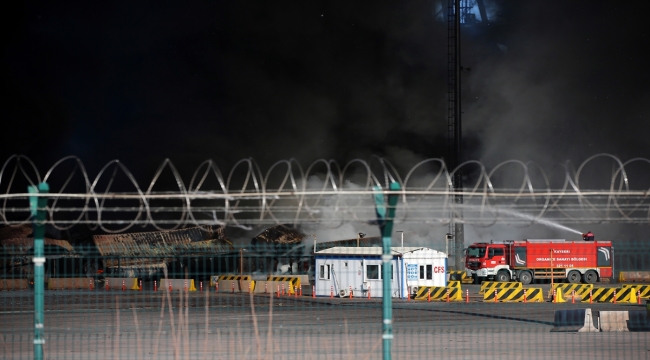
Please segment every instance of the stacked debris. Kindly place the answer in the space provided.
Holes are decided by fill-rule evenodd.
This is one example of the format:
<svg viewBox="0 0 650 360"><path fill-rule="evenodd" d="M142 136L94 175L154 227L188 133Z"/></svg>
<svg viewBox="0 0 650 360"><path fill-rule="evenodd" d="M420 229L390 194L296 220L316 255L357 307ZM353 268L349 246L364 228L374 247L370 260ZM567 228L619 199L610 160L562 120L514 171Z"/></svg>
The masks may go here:
<svg viewBox="0 0 650 360"><path fill-rule="evenodd" d="M302 243L306 235L286 225L278 225L265 229L263 232L253 238L251 242L252 247L257 251L263 253L267 253L284 254L297 251L298 247L302 251Z"/></svg>
<svg viewBox="0 0 650 360"><path fill-rule="evenodd" d="M120 234L100 235L93 236L93 240L99 252L104 259L104 266L107 268L121 266L152 266L159 267L180 255L187 256L208 256L218 254L225 254L234 252L234 247L231 241L226 237L223 226L201 226L183 229L164 231Z"/></svg>
<svg viewBox="0 0 650 360"><path fill-rule="evenodd" d="M382 247L382 237L358 237L360 238L339 240L326 242L321 242L316 244L316 251L319 251L335 247Z"/></svg>
<svg viewBox="0 0 650 360"><path fill-rule="evenodd" d="M0 239L0 277L6 277L33 278L33 265L32 261L33 253L34 241L33 237L16 237ZM50 268L54 261L60 259L77 259L81 260L81 255L75 253L73 246L68 241L48 238L44 238L44 253L46 260L46 280L51 270L54 271L54 267ZM31 235L31 229L29 233L17 228L7 231L3 231L0 236Z"/></svg>

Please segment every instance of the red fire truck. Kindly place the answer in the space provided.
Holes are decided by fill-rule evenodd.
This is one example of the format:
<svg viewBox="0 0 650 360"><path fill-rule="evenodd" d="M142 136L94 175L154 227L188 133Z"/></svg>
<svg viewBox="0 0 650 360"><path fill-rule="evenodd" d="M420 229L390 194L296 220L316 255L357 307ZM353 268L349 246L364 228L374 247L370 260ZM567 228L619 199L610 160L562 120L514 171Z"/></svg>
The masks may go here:
<svg viewBox="0 0 650 360"><path fill-rule="evenodd" d="M613 249L611 241L571 241L552 239L528 239L526 240L510 240L501 242L479 243L473 244L467 248L465 262L467 275L475 279L475 283L479 283L489 278L498 281L518 280L524 284L529 284L536 279L549 279L560 280L565 279L570 283L577 283L581 282L591 284L602 278L611 278L613 274Z"/></svg>

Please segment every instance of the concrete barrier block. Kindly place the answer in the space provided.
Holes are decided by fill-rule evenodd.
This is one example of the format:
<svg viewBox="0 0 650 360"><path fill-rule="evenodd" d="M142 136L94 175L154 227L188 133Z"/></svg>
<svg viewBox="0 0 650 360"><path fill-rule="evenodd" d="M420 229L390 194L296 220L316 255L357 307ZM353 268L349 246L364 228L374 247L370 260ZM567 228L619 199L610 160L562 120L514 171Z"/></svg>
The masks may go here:
<svg viewBox="0 0 650 360"><path fill-rule="evenodd" d="M219 292L222 293L233 293L233 284L234 286L234 292L236 293L240 292L239 285L239 281L237 280L220 280L222 279L218 280L219 288Z"/></svg>
<svg viewBox="0 0 650 360"><path fill-rule="evenodd" d="M124 284L126 290L139 290L139 283L137 278L105 278L105 282L104 286L109 290L122 290L122 285Z"/></svg>
<svg viewBox="0 0 650 360"><path fill-rule="evenodd" d="M265 280L257 280L259 281L255 281L254 293L258 294L271 293L273 292L272 284L269 284L269 282Z"/></svg>
<svg viewBox="0 0 650 360"><path fill-rule="evenodd" d="M94 288L94 279L90 278L49 278L47 288L49 290L60 290L87 289Z"/></svg>
<svg viewBox="0 0 650 360"><path fill-rule="evenodd" d="M597 323L593 317L591 309L573 309L569 310L556 310L554 317L554 328L550 331L555 332L598 332L599 330L596 325Z"/></svg>
<svg viewBox="0 0 650 360"><path fill-rule="evenodd" d="M650 318L645 310L632 310L628 311L628 315L629 319L627 321L627 326L629 331L635 331L633 332L639 331L646 332L650 331Z"/></svg>
<svg viewBox="0 0 650 360"><path fill-rule="evenodd" d="M239 280L240 288L240 292L244 293L253 292L255 291L256 283L256 281L252 280L241 280L240 282Z"/></svg>
<svg viewBox="0 0 650 360"><path fill-rule="evenodd" d="M600 311L599 315L600 323L600 330L603 332L628 332L628 327L627 322L629 319L629 311Z"/></svg>
<svg viewBox="0 0 650 360"><path fill-rule="evenodd" d="M170 283L173 291L178 291L182 290L191 291L197 291L195 284L193 279L161 279L160 282L161 286L160 286L159 290L164 290L169 291Z"/></svg>
<svg viewBox="0 0 650 360"><path fill-rule="evenodd" d="M26 279L0 279L0 291L13 290L23 290L28 289L28 280Z"/></svg>
<svg viewBox="0 0 650 360"><path fill-rule="evenodd" d="M621 271L619 274L618 281L621 282L650 282L650 271Z"/></svg>

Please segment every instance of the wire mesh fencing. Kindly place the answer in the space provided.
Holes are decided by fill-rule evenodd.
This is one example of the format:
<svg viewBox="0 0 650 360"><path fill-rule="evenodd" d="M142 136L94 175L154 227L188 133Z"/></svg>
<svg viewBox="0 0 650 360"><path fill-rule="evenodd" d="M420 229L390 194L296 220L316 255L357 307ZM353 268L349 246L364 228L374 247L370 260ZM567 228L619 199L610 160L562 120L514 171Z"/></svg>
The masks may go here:
<svg viewBox="0 0 650 360"><path fill-rule="evenodd" d="M289 251L284 247L233 248L228 252L209 254L184 251L163 255L100 256L90 248L78 247L73 254L46 249L45 278L45 343L43 347L46 359L376 359L382 357L382 269L376 247L352 247L343 250ZM428 244L393 249L395 255L391 275L393 303L393 331L392 354L395 359L435 358L456 359L546 359L550 358L647 359L650 348L646 317L636 318L646 311L645 301L650 295L647 274L650 245L642 241L614 242L614 272L610 278L599 278L595 284L571 284L560 278L552 286L547 279L535 279L529 284L510 281L515 289L489 288L462 273L451 272L445 268L445 259L422 253L422 260L407 257ZM0 359L31 359L33 355L34 319L33 267L28 249L4 248L0 266ZM599 289L618 294L608 298L595 298ZM611 320L614 313L627 313L626 318ZM626 331L605 331L613 326L624 326ZM585 286L588 292L575 291Z"/></svg>

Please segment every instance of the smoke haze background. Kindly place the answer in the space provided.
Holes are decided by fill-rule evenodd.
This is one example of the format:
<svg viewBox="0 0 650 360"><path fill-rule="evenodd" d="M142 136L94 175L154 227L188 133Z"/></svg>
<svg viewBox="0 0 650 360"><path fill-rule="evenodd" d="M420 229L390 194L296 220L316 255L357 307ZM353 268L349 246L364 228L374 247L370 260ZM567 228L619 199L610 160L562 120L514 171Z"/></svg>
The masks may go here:
<svg viewBox="0 0 650 360"><path fill-rule="evenodd" d="M111 159L121 159L140 181L148 181L162 160L169 157L186 177L204 160L212 157L222 169L230 169L240 158L253 157L264 170L277 160L295 158L304 165L323 157L344 163L353 158L369 159L373 154L387 157L402 174L421 159L444 156L447 121L447 24L436 20L437 1L409 1L397 3L377 2L370 4L311 2L300 4L277 3L111 4L22 4L5 13L0 74L3 104L3 124L0 133L0 158L4 160L14 153L29 155L40 168L47 168L62 156L79 155L92 175ZM512 2L485 0L491 22L485 26L463 27L462 60L469 72L463 72L464 158L480 160L489 167L508 159L538 162L547 172L564 172L557 164L569 160L578 164L595 153L608 152L624 160L650 156L648 151L650 84L647 3L577 2ZM571 237L546 227L515 228L500 225L488 229L468 228L466 239L545 237ZM598 225L589 227L600 239L642 236L647 227ZM592 166L582 183L585 187L608 188L612 163ZM443 239L446 229L424 225L405 228L405 239ZM340 238L353 238L359 231L377 236L376 226L344 226L334 232ZM649 169L638 165L635 186L646 186ZM501 176L503 186L517 185L506 175ZM468 183L477 172L467 170Z"/></svg>

